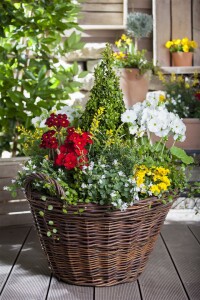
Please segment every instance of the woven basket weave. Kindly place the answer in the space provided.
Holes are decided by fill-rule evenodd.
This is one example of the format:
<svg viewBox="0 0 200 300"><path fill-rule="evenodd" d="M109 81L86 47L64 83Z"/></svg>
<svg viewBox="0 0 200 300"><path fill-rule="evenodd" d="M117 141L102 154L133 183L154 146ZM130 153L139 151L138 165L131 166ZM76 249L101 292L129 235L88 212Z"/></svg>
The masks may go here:
<svg viewBox="0 0 200 300"><path fill-rule="evenodd" d="M136 280L143 271L166 216L172 204L170 203L164 204L157 200L153 197L135 204L123 212L116 210L112 210L107 206L101 206L94 204L71 206L67 208L67 215L62 212L63 201L60 199L64 192L57 182L52 179L47 179L45 175L39 174L33 174L27 177L25 188L26 195L31 207L32 212L39 236L42 247L46 254L50 268L56 277L68 283L79 285L96 286L110 286L122 283ZM42 194L32 189L31 182L36 179L48 181L54 184L56 188L58 196L54 197L47 196L46 201L41 200ZM51 226L47 223L53 221L58 233L47 238L47 232ZM84 208L84 212L80 214L74 214L80 208ZM44 211L44 217L39 216L39 211ZM47 210L49 205L53 205L53 210Z"/></svg>

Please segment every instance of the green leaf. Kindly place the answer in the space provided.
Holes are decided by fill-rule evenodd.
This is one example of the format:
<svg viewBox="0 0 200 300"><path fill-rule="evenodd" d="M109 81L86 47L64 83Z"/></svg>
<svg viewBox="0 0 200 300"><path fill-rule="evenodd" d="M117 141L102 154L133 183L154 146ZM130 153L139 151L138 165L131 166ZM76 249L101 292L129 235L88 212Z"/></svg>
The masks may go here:
<svg viewBox="0 0 200 300"><path fill-rule="evenodd" d="M51 231L48 231L47 234L48 238L49 237L52 235Z"/></svg>
<svg viewBox="0 0 200 300"><path fill-rule="evenodd" d="M179 159L184 163L186 164L190 164L194 163L194 161L193 157L187 155L185 151L182 149L174 146L170 148L170 150L171 154L178 158Z"/></svg>
<svg viewBox="0 0 200 300"><path fill-rule="evenodd" d="M80 78L84 78L88 73L88 71L83 71L77 76Z"/></svg>
<svg viewBox="0 0 200 300"><path fill-rule="evenodd" d="M53 233L57 233L57 229L55 228L53 228Z"/></svg>
<svg viewBox="0 0 200 300"><path fill-rule="evenodd" d="M39 211L39 214L42 218L44 216L44 212L43 211Z"/></svg>
<svg viewBox="0 0 200 300"><path fill-rule="evenodd" d="M49 221L48 224L50 225L54 225L54 222L53 221Z"/></svg>
<svg viewBox="0 0 200 300"><path fill-rule="evenodd" d="M45 78L45 77L47 70L46 66L44 65L43 65L38 74L38 81L40 81Z"/></svg>

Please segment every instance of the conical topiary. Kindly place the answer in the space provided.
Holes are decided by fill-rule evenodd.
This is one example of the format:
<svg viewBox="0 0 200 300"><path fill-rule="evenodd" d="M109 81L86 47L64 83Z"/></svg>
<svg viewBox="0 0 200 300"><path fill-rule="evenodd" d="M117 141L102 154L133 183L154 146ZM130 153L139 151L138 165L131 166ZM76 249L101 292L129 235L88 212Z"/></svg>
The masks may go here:
<svg viewBox="0 0 200 300"><path fill-rule="evenodd" d="M113 65L113 52L111 47L108 43L103 53L103 58L100 64L96 67L94 75L95 77L94 85L91 90L89 99L87 103L86 108L82 116L82 128L89 131L93 120L99 109L103 108L103 112L99 121L98 129L101 134L105 134L107 130L112 130L114 134L118 128L121 124L121 115L125 110L125 106L123 100L123 95L119 85L119 79L114 70Z"/></svg>

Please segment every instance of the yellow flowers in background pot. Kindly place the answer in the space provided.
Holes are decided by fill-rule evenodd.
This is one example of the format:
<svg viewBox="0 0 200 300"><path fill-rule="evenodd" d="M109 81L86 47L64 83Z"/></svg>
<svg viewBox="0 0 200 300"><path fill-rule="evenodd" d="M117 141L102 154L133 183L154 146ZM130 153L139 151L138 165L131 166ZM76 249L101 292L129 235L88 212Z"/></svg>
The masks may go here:
<svg viewBox="0 0 200 300"><path fill-rule="evenodd" d="M171 53L176 52L194 52L194 49L198 47L198 45L196 41L192 40L190 40L186 37L182 38L184 39L174 39L171 41L167 41L165 45L166 49L167 47Z"/></svg>
<svg viewBox="0 0 200 300"><path fill-rule="evenodd" d="M140 74L144 74L146 71L150 70L154 71L154 66L152 61L148 61L146 58L146 50L144 49L140 51L136 49L135 45L132 39L128 36L124 34L122 34L121 38L115 42L116 49L114 49L114 51L113 56L115 61L115 65L120 68L135 68L139 69L140 73Z"/></svg>

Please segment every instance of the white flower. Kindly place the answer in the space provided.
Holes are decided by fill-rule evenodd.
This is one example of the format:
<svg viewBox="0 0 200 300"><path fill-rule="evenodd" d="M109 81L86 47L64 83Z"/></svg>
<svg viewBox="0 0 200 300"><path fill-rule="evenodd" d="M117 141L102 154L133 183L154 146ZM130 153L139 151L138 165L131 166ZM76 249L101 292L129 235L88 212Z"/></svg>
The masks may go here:
<svg viewBox="0 0 200 300"><path fill-rule="evenodd" d="M103 175L102 174L101 179L105 179L106 177L107 176Z"/></svg>
<svg viewBox="0 0 200 300"><path fill-rule="evenodd" d="M127 203L123 203L120 208L121 211L126 211L128 206Z"/></svg>
<svg viewBox="0 0 200 300"><path fill-rule="evenodd" d="M84 188L82 189L87 188L87 185L84 183L82 183L81 188Z"/></svg>
<svg viewBox="0 0 200 300"><path fill-rule="evenodd" d="M113 165L117 165L118 163L119 162L115 159L113 162Z"/></svg>
<svg viewBox="0 0 200 300"><path fill-rule="evenodd" d="M138 131L139 127L136 125L131 125L129 128L129 130L130 134L135 135Z"/></svg>
<svg viewBox="0 0 200 300"><path fill-rule="evenodd" d="M121 171L119 171L118 174L120 176L124 176L124 173Z"/></svg>
<svg viewBox="0 0 200 300"><path fill-rule="evenodd" d="M124 123L130 123L128 122L132 123L137 119L137 115L135 111L133 110L126 110L121 116L121 121Z"/></svg>
<svg viewBox="0 0 200 300"><path fill-rule="evenodd" d="M3 189L3 190L8 191L9 189L9 187L8 186L4 186Z"/></svg>

